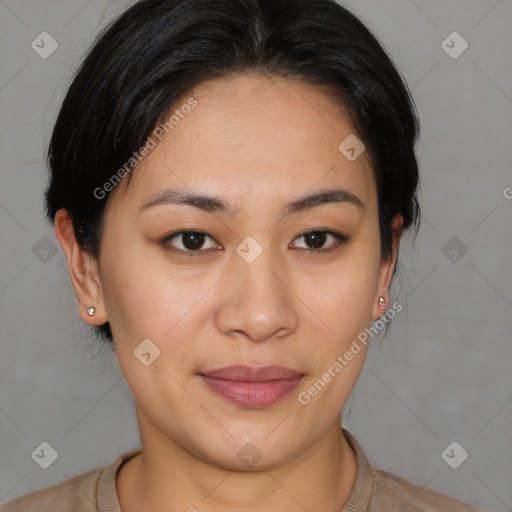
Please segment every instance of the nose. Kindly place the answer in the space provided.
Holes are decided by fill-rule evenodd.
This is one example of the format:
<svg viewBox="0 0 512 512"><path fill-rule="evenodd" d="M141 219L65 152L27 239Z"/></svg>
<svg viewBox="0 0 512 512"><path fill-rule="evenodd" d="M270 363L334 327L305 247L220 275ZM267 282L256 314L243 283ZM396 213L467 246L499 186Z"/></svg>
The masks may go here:
<svg viewBox="0 0 512 512"><path fill-rule="evenodd" d="M248 263L235 254L233 258L233 268L222 282L221 299L216 316L217 327L224 335L244 337L255 342L259 342L284 337L294 332L297 328L299 317L297 309L300 301L293 291L293 279L290 272L286 270L284 262L278 262L277 258L273 258L270 249L264 251L254 262Z"/></svg>

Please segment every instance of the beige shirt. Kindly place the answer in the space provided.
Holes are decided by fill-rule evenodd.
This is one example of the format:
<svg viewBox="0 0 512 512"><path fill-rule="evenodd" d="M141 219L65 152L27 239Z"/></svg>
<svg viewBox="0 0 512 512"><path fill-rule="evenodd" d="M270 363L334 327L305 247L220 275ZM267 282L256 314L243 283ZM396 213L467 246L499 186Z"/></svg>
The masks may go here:
<svg viewBox="0 0 512 512"><path fill-rule="evenodd" d="M343 512L485 512L484 510L441 493L424 488L396 475L374 467L370 462L359 444L349 431L343 428L343 433L355 453L358 465L355 483ZM95 469L49 487L36 490L1 505L0 512L121 512L115 485L117 472L124 462L142 452L142 448L137 448L120 455L106 467Z"/></svg>

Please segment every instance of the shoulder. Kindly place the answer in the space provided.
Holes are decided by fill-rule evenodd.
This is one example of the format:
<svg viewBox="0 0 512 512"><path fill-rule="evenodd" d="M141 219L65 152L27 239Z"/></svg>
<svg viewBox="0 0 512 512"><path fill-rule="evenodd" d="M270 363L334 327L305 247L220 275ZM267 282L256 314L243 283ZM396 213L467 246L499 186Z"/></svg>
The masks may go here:
<svg viewBox="0 0 512 512"><path fill-rule="evenodd" d="M63 481L57 484L30 492L8 502L0 504L0 512L68 512L71 510L78 512L83 512L96 511L96 490L99 479L105 468L97 468Z"/></svg>
<svg viewBox="0 0 512 512"><path fill-rule="evenodd" d="M384 507L395 507L400 506L401 512L445 512L448 510L451 512L488 512L483 509L450 496L419 485L400 476L374 467L374 499L371 510L383 510Z"/></svg>
<svg viewBox="0 0 512 512"><path fill-rule="evenodd" d="M419 485L393 473L384 470L373 465L357 440L347 429L343 428L343 434L352 448L356 456L358 466L355 484L344 512L353 512L357 511L374 512L394 511L409 512L491 512L450 496Z"/></svg>
<svg viewBox="0 0 512 512"><path fill-rule="evenodd" d="M142 449L139 447L123 453L106 466L90 470L51 486L33 491L0 505L0 512L97 512L120 511L116 490L116 475L122 464L131 458L141 453Z"/></svg>

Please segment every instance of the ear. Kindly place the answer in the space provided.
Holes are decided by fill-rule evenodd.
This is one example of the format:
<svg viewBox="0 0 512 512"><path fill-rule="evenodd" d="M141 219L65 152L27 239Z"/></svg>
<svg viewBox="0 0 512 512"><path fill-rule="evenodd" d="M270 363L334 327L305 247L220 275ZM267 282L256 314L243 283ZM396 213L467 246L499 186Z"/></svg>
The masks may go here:
<svg viewBox="0 0 512 512"><path fill-rule="evenodd" d="M393 275L393 273L397 258L399 245L402 234L403 226L403 218L401 214L397 214L392 221L392 257L388 260L383 260L380 267L378 287L374 303L374 308L372 316L372 322L378 320L385 312L389 304L389 288ZM378 307L378 301L380 296L384 297L384 301L382 309Z"/></svg>
<svg viewBox="0 0 512 512"><path fill-rule="evenodd" d="M94 326L101 325L107 322L108 318L103 303L103 294L99 277L98 266L94 257L77 244L75 233L71 219L66 209L61 209L56 213L55 220L55 234L66 256L70 276L72 283L78 302L78 312L83 321L90 325ZM91 306L95 307L95 313L91 317L87 312L87 308Z"/></svg>

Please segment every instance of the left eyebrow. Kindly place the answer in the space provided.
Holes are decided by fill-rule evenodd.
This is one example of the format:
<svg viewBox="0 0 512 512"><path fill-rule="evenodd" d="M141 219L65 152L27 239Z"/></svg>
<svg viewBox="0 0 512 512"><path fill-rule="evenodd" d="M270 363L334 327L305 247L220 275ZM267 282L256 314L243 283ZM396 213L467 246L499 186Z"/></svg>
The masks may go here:
<svg viewBox="0 0 512 512"><path fill-rule="evenodd" d="M289 203L285 208L282 215L283 217L290 214L301 212L314 207L326 204L347 203L355 206L365 212L366 210L364 205L360 198L351 192L341 189L332 189L318 192L304 197Z"/></svg>
<svg viewBox="0 0 512 512"><path fill-rule="evenodd" d="M162 205L170 205L175 204L192 206L211 213L225 213L233 215L240 210L234 208L227 202L221 198L213 196L200 195L195 193L185 192L173 189L168 189L155 195L142 205L138 213L154 207ZM341 189L332 189L311 194L293 201L284 207L282 211L281 217L305 211L318 206L328 204L345 203L353 205L365 212L366 210L364 205L360 198L351 192Z"/></svg>

